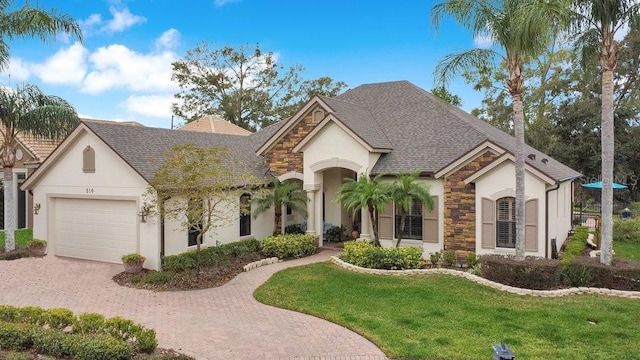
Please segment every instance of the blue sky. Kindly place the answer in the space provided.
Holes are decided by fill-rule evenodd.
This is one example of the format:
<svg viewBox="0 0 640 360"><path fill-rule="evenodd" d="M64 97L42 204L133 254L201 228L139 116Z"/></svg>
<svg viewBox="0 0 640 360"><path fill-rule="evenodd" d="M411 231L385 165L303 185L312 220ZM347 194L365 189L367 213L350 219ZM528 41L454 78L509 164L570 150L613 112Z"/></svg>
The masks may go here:
<svg viewBox="0 0 640 360"><path fill-rule="evenodd" d="M407 80L427 90L433 88L433 71L437 62L447 54L469 49L477 45L471 35L450 21L446 21L438 34L430 26L429 11L436 1L396 1L333 0L317 1L285 0L193 0L185 1L163 0L38 0L39 5L46 9L54 8L70 15L81 23L85 39L82 44L63 37L47 43L34 40L12 40L10 66L0 74L2 85L12 87L26 81L37 84L47 93L63 97L74 105L81 117L115 120L134 120L149 126L169 127L171 123L170 105L177 88L171 81L171 64L201 41L234 46L259 43L262 50L276 53L281 64L288 66L299 64L305 67L303 78L311 80L325 75L346 82L351 88L366 83L400 80ZM468 111L480 104L481 95L459 78L449 85L450 91L462 97L464 109Z"/></svg>

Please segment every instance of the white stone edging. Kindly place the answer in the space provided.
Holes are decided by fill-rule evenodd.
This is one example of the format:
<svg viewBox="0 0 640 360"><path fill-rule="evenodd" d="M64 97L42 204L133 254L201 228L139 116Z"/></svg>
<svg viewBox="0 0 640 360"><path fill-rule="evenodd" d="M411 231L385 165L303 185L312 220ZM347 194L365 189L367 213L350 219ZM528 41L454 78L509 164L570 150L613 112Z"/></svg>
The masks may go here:
<svg viewBox="0 0 640 360"><path fill-rule="evenodd" d="M272 258L268 258L256 261L248 264L243 267L243 270L246 272L262 266L280 262L283 260L280 260L276 257L270 257Z"/></svg>
<svg viewBox="0 0 640 360"><path fill-rule="evenodd" d="M554 290L538 290L526 289L510 286L495 282L467 272L457 270L441 268L429 269L395 270L387 270L363 268L343 261L336 256L331 256L331 262L345 269L356 272L370 274L399 276L418 275L441 274L446 274L465 278L479 284L502 291L518 295L527 295L537 297L559 297L571 295L585 294L604 295L632 299L640 299L640 291L625 291L602 288L578 287Z"/></svg>

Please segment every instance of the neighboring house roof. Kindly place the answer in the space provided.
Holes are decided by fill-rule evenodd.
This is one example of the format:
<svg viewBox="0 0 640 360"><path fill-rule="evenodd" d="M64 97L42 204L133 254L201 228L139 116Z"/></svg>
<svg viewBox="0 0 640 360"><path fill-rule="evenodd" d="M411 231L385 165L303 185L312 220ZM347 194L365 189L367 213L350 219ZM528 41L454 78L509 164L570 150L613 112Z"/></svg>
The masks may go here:
<svg viewBox="0 0 640 360"><path fill-rule="evenodd" d="M123 126L117 123L87 121L83 124L97 136L146 180L150 182L162 163L165 153L171 150L174 145L190 143L200 147L209 147L217 145L222 145L227 147L230 153L235 155L236 159L247 165L260 164L255 173L256 176L263 176L267 171L263 159L255 154L253 141L247 136L186 131L178 131L166 129L147 127L133 127Z"/></svg>
<svg viewBox="0 0 640 360"><path fill-rule="evenodd" d="M251 132L216 116L211 115L207 115L190 122L178 128L178 130L193 131L223 134L240 135L247 136L252 134Z"/></svg>
<svg viewBox="0 0 640 360"><path fill-rule="evenodd" d="M25 134L18 134L15 139L22 144L26 148L27 148L34 157L34 161L31 161L31 163L42 163L56 148L63 140L57 140L38 138Z"/></svg>
<svg viewBox="0 0 640 360"><path fill-rule="evenodd" d="M362 85L348 91L334 99L324 99L333 107L340 103L348 103L352 106L339 105L340 111L339 118L355 132L367 130L359 136L373 138L384 142L383 135L391 145L392 152L382 155L372 170L372 174L392 174L419 171L434 174L484 142L491 142L511 153L515 153L515 138L506 133L452 105L448 104L431 94L407 81L397 81ZM562 181L578 177L579 173L527 145L524 155L535 154L535 160L527 158L527 163L557 181ZM366 110L371 117L363 116Z"/></svg>

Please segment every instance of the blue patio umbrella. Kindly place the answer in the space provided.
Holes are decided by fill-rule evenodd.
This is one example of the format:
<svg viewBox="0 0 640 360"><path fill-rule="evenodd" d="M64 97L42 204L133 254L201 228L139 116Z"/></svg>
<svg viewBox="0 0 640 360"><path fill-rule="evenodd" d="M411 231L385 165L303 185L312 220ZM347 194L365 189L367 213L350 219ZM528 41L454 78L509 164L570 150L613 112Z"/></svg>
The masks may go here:
<svg viewBox="0 0 640 360"><path fill-rule="evenodd" d="M587 183L585 184L581 184L582 187L596 189L602 189L603 185L601 180L597 182ZM612 183L612 188L615 189L625 189L628 187L625 185L616 183Z"/></svg>

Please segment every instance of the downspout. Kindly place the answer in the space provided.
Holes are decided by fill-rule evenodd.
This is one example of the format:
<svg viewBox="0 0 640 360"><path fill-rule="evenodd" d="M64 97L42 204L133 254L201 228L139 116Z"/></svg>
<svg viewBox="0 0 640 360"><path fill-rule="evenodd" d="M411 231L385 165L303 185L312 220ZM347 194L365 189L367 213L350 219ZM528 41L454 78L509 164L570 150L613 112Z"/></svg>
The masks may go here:
<svg viewBox="0 0 640 360"><path fill-rule="evenodd" d="M162 205L160 208L160 252L161 270L164 261L165 247L165 223L163 207ZM166 201L167 200L162 200L162 202Z"/></svg>
<svg viewBox="0 0 640 360"><path fill-rule="evenodd" d="M549 258L549 232L548 234L549 228L549 194L551 191L555 191L559 189L560 183L556 182L555 186L546 190L545 193L545 258Z"/></svg>

